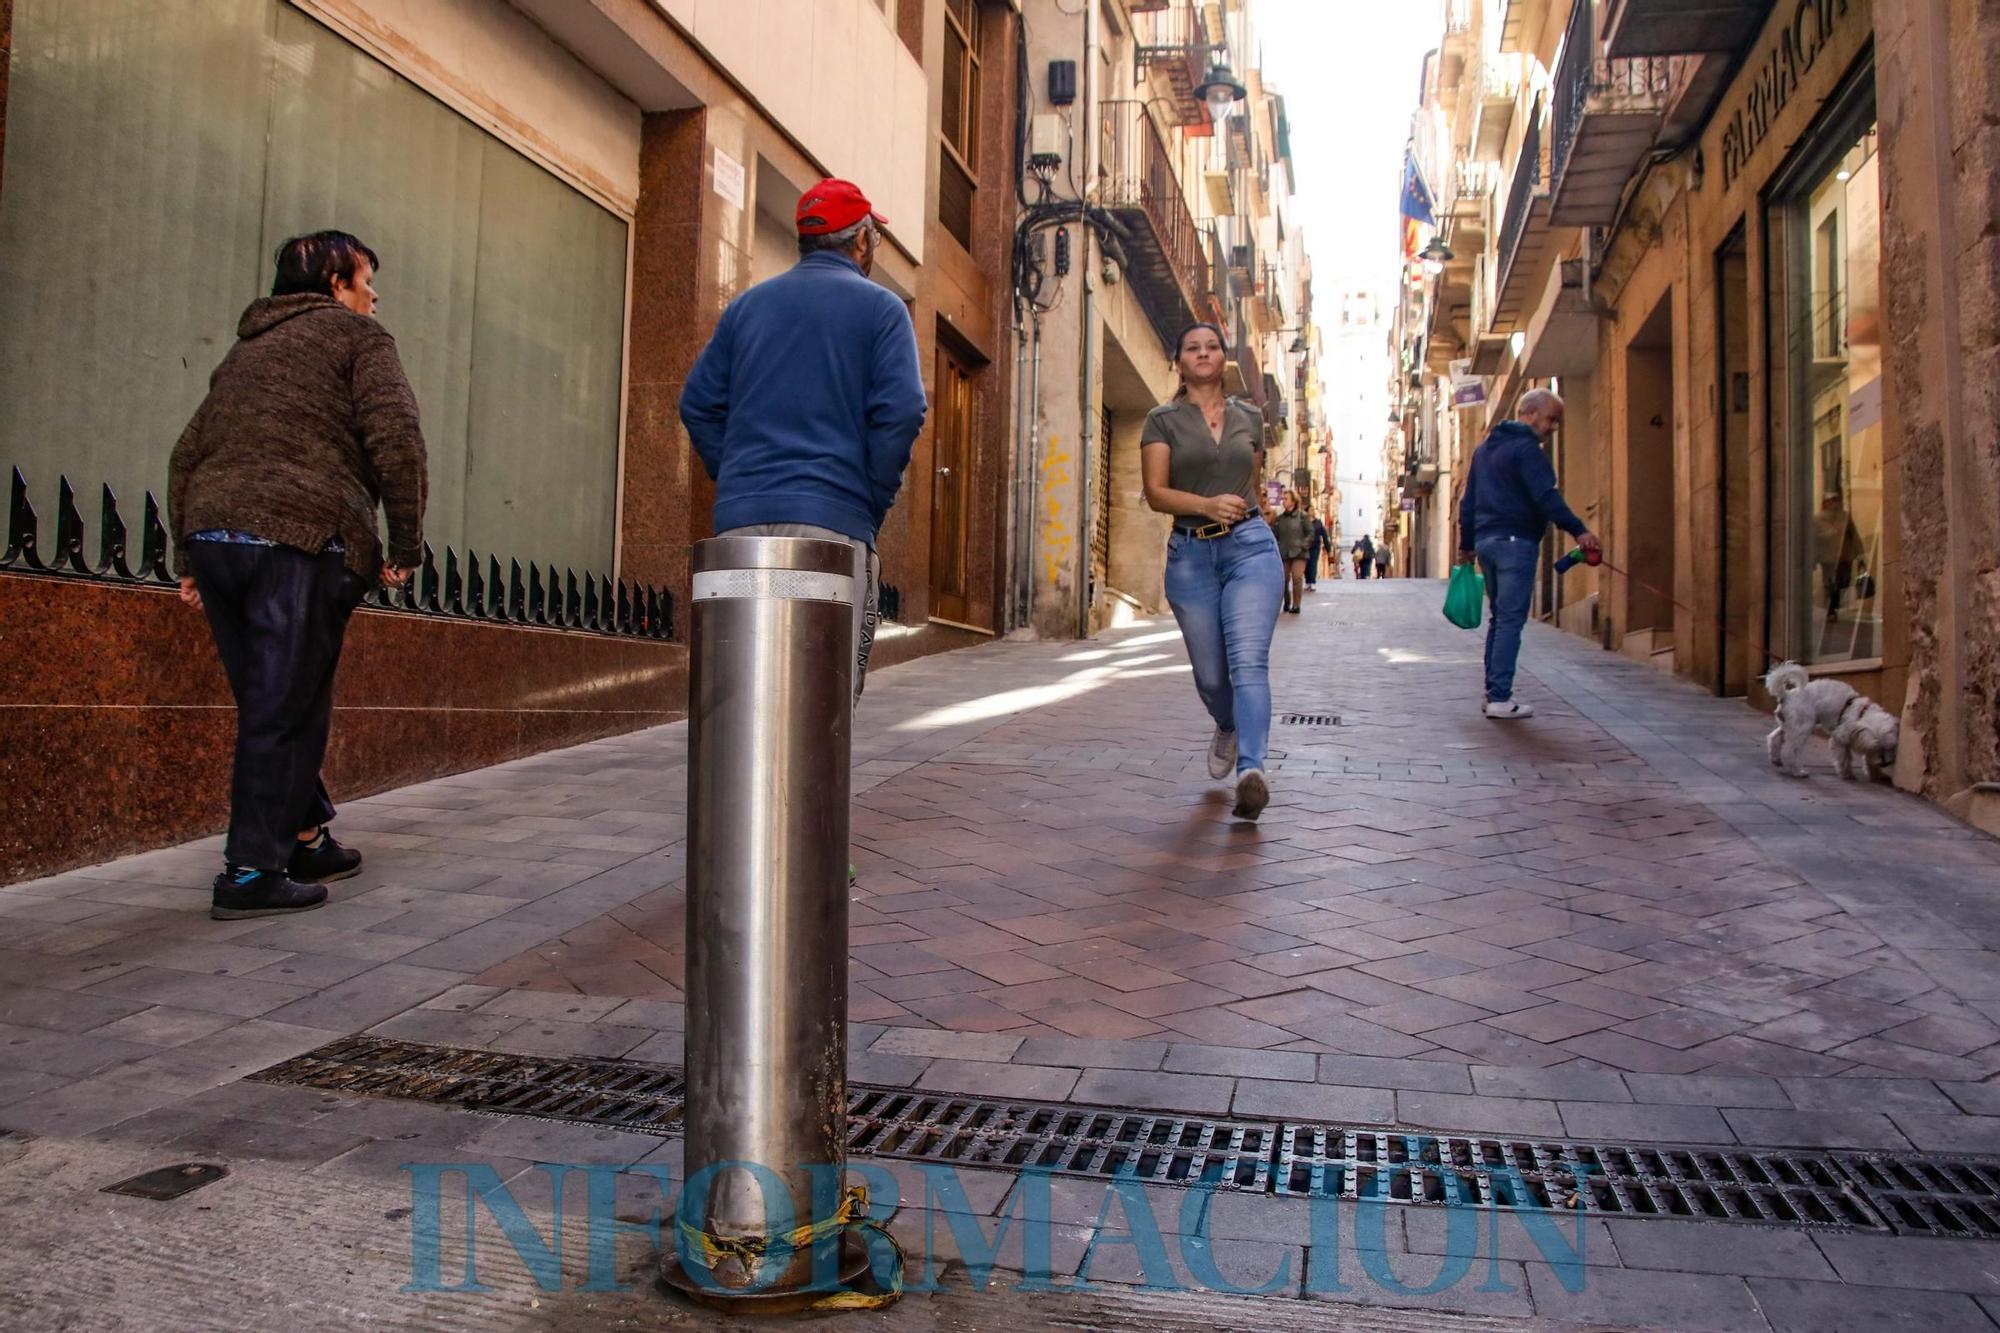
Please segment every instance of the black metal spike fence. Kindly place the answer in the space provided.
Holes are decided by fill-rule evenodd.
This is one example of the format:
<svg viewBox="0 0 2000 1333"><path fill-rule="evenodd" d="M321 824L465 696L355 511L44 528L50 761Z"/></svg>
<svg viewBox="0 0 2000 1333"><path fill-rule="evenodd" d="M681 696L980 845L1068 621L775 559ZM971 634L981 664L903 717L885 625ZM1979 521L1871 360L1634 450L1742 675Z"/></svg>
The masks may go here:
<svg viewBox="0 0 2000 1333"><path fill-rule="evenodd" d="M566 569L502 558L445 548L442 570L428 542L418 570L403 588L371 590L363 605L400 612L655 640L675 639L674 600L671 591ZM47 556L42 553L40 519L31 503L26 478L17 467L12 470L5 549L0 552L0 571L155 586L172 586L171 545L160 506L151 491L146 494L136 566L131 557L128 529L110 485L102 486L97 560L86 557L84 523L73 486L65 475L59 479L54 533Z"/></svg>

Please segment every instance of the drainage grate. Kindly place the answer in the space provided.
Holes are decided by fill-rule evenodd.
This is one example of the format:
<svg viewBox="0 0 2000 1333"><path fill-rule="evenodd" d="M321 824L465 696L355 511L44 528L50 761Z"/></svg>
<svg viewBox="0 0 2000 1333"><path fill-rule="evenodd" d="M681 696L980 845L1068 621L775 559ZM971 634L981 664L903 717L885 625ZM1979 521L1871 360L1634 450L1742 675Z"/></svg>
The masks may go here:
<svg viewBox="0 0 2000 1333"><path fill-rule="evenodd" d="M1744 1150L1554 1142L1348 1130L1295 1124L1284 1128L1276 1176L1276 1193L1388 1199L1401 1202L1505 1209L1572 1210L1607 1216L1680 1218L1843 1229L1886 1229L1854 1192L1833 1162L1823 1155Z"/></svg>
<svg viewBox="0 0 2000 1333"><path fill-rule="evenodd" d="M2000 1239L2000 1161L1923 1156L1619 1144L1398 1132L1317 1124L1229 1120L1108 1108L988 1100L851 1084L847 1148L854 1154L1019 1170L1030 1166L1103 1179L1124 1173L1159 1184L1203 1184L1254 1193L1388 1200L1408 1204L1530 1210ZM685 1084L679 1069L627 1061L538 1057L352 1036L250 1076L252 1080L621 1128L664 1136L679 1135Z"/></svg>
<svg viewBox="0 0 2000 1333"><path fill-rule="evenodd" d="M1337 714L1288 713L1280 716L1278 720L1280 725L1315 727L1332 727L1340 725L1341 717Z"/></svg>
<svg viewBox="0 0 2000 1333"><path fill-rule="evenodd" d="M2000 1162L1928 1158L1895 1154L1838 1154L1836 1160L1860 1193L1899 1233L2000 1239Z"/></svg>
<svg viewBox="0 0 2000 1333"><path fill-rule="evenodd" d="M1042 1166L1059 1172L1108 1177L1129 1171L1142 1181L1175 1184L1209 1180L1221 1187L1268 1193L1278 1125L1270 1123L1216 1121L1193 1117L1062 1106L1006 1103L858 1087L850 1093L848 1147L852 1153L1011 1168Z"/></svg>
<svg viewBox="0 0 2000 1333"><path fill-rule="evenodd" d="M340 1040L251 1076L257 1081L455 1106L473 1110L574 1121L658 1133L678 1132L685 1085L678 1069L620 1061L525 1056L511 1053L452 1049L358 1035Z"/></svg>

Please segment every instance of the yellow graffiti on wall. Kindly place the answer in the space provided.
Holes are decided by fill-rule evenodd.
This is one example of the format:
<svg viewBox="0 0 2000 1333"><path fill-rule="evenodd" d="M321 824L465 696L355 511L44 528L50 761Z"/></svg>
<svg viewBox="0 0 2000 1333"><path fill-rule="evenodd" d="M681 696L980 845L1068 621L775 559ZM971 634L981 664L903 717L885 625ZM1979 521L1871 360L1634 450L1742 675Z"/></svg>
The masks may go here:
<svg viewBox="0 0 2000 1333"><path fill-rule="evenodd" d="M1066 566L1075 541L1069 510L1069 498L1075 482L1071 456L1052 435L1041 463L1041 493L1045 517L1040 534L1045 578L1049 586L1057 585Z"/></svg>

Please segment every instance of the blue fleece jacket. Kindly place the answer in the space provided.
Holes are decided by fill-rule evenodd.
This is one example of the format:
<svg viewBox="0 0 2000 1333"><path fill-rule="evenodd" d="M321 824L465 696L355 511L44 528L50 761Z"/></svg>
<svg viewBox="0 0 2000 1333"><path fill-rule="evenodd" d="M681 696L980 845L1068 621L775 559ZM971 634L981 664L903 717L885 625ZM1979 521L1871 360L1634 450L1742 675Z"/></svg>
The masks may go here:
<svg viewBox="0 0 2000 1333"><path fill-rule="evenodd" d="M713 525L717 533L753 524L794 523L826 527L872 545L897 493L927 411L912 320L897 296L869 280L851 259L823 251L804 258L788 272L756 285L731 302L684 384L679 414L708 473L718 483Z"/></svg>
<svg viewBox="0 0 2000 1333"><path fill-rule="evenodd" d="M1511 536L1538 543L1550 522L1576 537L1588 530L1566 503L1557 486L1556 476L1539 437L1526 424L1510 419L1499 422L1473 453L1459 510L1460 543L1469 547L1490 537Z"/></svg>

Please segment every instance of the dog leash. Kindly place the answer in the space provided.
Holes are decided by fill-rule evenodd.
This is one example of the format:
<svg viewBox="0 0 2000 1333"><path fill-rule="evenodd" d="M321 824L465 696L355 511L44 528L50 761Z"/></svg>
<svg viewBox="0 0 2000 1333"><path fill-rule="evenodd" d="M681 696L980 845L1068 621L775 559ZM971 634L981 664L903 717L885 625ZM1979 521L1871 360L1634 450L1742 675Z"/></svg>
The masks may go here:
<svg viewBox="0 0 2000 1333"><path fill-rule="evenodd" d="M1680 600L1667 591L1615 564L1607 557L1601 556L1599 564L1646 590L1664 599L1677 608L1689 611L1691 616L1699 618L1701 613L1694 607ZM1767 647L1762 653L1767 665L1784 664L1792 659L1773 653Z"/></svg>

